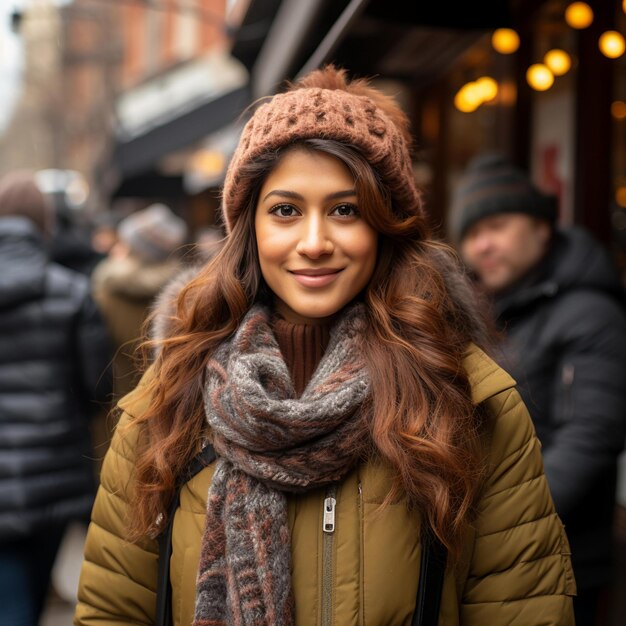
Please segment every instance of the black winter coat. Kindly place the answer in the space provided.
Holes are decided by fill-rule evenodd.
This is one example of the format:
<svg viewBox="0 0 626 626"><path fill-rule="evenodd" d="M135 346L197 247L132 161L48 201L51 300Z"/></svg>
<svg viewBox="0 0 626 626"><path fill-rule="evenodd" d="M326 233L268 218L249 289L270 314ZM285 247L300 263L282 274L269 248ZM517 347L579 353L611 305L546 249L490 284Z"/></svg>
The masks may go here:
<svg viewBox="0 0 626 626"><path fill-rule="evenodd" d="M579 590L601 586L610 580L611 535L617 471L617 458L624 445L626 434L626 323L622 290L618 277L603 249L582 230L573 229L556 233L552 249L534 273L509 293L498 297L495 303L498 320L506 337L500 362L513 376L532 417L542 446L545 470L557 510L565 525L571 544L574 568Z"/></svg>
<svg viewBox="0 0 626 626"><path fill-rule="evenodd" d="M30 221L23 218L3 217L0 221L0 542L10 541L88 514L92 503L94 485L87 414L90 401L103 401L110 392L110 378L104 373L111 355L104 325L90 296L88 279L80 274L49 262L45 254L43 241Z"/></svg>

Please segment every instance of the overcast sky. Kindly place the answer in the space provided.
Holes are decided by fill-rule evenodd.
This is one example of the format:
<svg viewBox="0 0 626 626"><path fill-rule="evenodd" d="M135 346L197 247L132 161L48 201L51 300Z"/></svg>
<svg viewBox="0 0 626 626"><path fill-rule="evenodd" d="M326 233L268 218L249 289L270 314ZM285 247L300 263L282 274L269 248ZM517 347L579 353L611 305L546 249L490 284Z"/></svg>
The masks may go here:
<svg viewBox="0 0 626 626"><path fill-rule="evenodd" d="M19 94L22 68L22 55L20 38L10 30L10 16L13 10L23 6L23 0L0 0L0 95L2 103L0 110L0 132L3 131L10 117Z"/></svg>

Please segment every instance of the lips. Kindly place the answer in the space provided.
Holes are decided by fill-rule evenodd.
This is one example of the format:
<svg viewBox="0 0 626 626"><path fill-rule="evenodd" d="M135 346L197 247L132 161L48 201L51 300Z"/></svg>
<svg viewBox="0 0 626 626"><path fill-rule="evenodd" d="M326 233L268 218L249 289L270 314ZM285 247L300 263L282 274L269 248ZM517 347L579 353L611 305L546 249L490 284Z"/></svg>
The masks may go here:
<svg viewBox="0 0 626 626"><path fill-rule="evenodd" d="M343 268L318 268L314 269L306 269L290 270L290 272L298 283L303 286L313 288L326 286L332 283L339 275L343 270Z"/></svg>

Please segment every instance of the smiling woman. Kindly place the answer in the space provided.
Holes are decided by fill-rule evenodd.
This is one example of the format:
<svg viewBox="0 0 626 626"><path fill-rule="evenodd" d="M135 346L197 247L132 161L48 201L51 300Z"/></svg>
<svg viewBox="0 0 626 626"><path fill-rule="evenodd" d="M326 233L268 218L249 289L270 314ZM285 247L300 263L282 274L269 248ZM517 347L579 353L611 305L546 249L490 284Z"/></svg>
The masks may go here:
<svg viewBox="0 0 626 626"><path fill-rule="evenodd" d="M262 188L256 210L255 225L259 264L267 286L274 293L276 310L288 321L299 324L323 323L357 296L367 285L373 273L377 256L377 231L362 218L359 210L354 178L347 166L334 156L304 148L296 148L287 152L267 178ZM316 172L315 178L311 177L310 172Z"/></svg>
<svg viewBox="0 0 626 626"><path fill-rule="evenodd" d="M171 592L171 603L163 602L165 623L200 626L397 625L481 626L486 623L525 626L572 625L571 596L574 590L566 541L543 475L539 446L514 381L477 346L485 344L486 331L469 287L450 248L431 237L420 194L413 180L408 122L397 104L363 80L349 81L345 72L330 67L314 72L258 108L246 126L227 172L223 195L223 216L229 233L219 254L173 297L170 309L155 314L168 331L154 343L158 355L137 389L120 403L123 415L105 465L87 542L76 624L155 624L157 569ZM431 546L439 546L435 579ZM190 462L202 471L190 479Z"/></svg>

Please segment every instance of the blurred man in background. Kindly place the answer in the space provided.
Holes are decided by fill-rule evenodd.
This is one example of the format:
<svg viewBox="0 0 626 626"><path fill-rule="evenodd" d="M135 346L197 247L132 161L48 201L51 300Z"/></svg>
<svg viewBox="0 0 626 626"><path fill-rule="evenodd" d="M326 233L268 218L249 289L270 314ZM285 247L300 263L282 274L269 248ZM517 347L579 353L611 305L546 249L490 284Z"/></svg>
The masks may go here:
<svg viewBox="0 0 626 626"><path fill-rule="evenodd" d="M486 155L475 160L470 166L454 198L455 229L462 256L475 275L480 286L492 299L494 312L503 340L499 348L501 364L510 371L532 416L543 451L545 470L558 512L564 523L570 540L579 595L574 604L577 626L595 625L611 575L611 534L615 500L617 458L624 445L626 430L626 324L620 280L603 249L580 229L558 230L556 223L556 201L535 189L525 174L498 155Z"/></svg>
<svg viewBox="0 0 626 626"><path fill-rule="evenodd" d="M46 596L51 569L66 526L72 519L88 519L94 491L88 416L110 394L110 380L105 371L111 355L106 331L90 294L88 278L78 273L49 261L45 246L55 228L53 210L38 188L31 172L17 171L0 178L0 607L3 623L19 626L36 626Z"/></svg>

